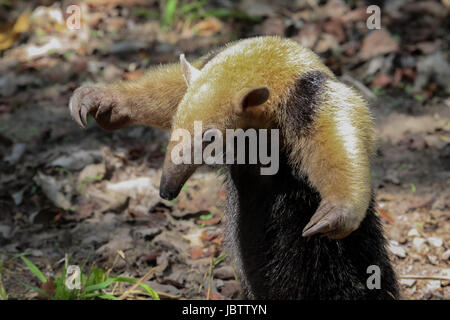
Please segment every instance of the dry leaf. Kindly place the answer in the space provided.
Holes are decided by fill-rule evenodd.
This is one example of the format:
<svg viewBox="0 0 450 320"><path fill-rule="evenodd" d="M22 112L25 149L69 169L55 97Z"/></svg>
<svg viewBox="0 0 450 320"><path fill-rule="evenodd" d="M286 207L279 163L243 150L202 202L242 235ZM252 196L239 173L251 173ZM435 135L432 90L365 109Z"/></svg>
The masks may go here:
<svg viewBox="0 0 450 320"><path fill-rule="evenodd" d="M210 36L218 32L222 29L223 26L221 21L215 18L206 18L195 25L193 28L197 33L198 34L202 36Z"/></svg>
<svg viewBox="0 0 450 320"><path fill-rule="evenodd" d="M209 256L209 250L205 250L205 249L201 247L197 247L189 250L189 252L191 259L195 259L194 260Z"/></svg>
<svg viewBox="0 0 450 320"><path fill-rule="evenodd" d="M393 38L389 32L383 29L369 33L364 39L360 53L360 57L364 60L367 60L376 56L381 55L392 52L396 52L399 48L397 41Z"/></svg>
<svg viewBox="0 0 450 320"><path fill-rule="evenodd" d="M387 222L392 223L395 221L392 217L390 213L387 211L383 209L380 208L377 210L380 215L380 217L381 217L387 221Z"/></svg>
<svg viewBox="0 0 450 320"><path fill-rule="evenodd" d="M46 282L41 284L40 288L47 293L47 295L51 297L55 294L56 288L56 286L53 280L53 278L51 278ZM46 297L43 295L39 294L40 297Z"/></svg>
<svg viewBox="0 0 450 320"><path fill-rule="evenodd" d="M216 225L216 224L220 223L221 219L217 217L212 218L208 219L200 220L202 219L196 220L196 224L202 225L203 224L208 226L212 225Z"/></svg>
<svg viewBox="0 0 450 320"><path fill-rule="evenodd" d="M1 26L0 27L0 50L4 50L7 49L15 43L18 40L21 33L28 31L30 23L30 11L26 11L21 14L15 23L7 23Z"/></svg>
<svg viewBox="0 0 450 320"><path fill-rule="evenodd" d="M262 25L262 31L261 33L265 35L273 35L284 36L285 27L283 19L274 17L275 18L270 18L266 19Z"/></svg>
<svg viewBox="0 0 450 320"><path fill-rule="evenodd" d="M378 75L377 75L371 84L371 88L375 88L376 87L380 88L384 88L388 86L392 81L392 77L388 75L384 74L380 74Z"/></svg>
<svg viewBox="0 0 450 320"><path fill-rule="evenodd" d="M137 71L128 72L123 75L126 80L135 80L141 77L144 73L144 71L140 70L135 70Z"/></svg>

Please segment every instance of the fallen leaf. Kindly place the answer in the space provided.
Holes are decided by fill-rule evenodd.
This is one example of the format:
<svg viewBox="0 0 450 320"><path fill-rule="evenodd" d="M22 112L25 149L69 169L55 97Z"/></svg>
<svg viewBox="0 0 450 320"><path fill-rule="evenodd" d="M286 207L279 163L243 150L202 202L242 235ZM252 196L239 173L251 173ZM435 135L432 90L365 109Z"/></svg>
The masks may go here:
<svg viewBox="0 0 450 320"><path fill-rule="evenodd" d="M54 295L56 291L56 286L54 282L53 278L51 278L47 280L47 282L41 284L40 288L47 293L47 295L51 297L54 296ZM39 296L43 298L47 298L47 297L41 294Z"/></svg>
<svg viewBox="0 0 450 320"><path fill-rule="evenodd" d="M379 210L377 210L381 217L390 223L393 223L395 221L394 218L392 218L391 214L387 211L383 209L379 208L377 209Z"/></svg>
<svg viewBox="0 0 450 320"><path fill-rule="evenodd" d="M329 50L331 50L335 49L339 47L339 42L337 38L333 35L325 33L322 33L315 47L315 51L319 53L323 53Z"/></svg>
<svg viewBox="0 0 450 320"><path fill-rule="evenodd" d="M50 201L52 201L55 206L63 209L67 210L71 208L71 203L61 191L63 185L54 178L50 176L45 175L39 171L33 179Z"/></svg>
<svg viewBox="0 0 450 320"><path fill-rule="evenodd" d="M340 17L337 18L341 20L341 21L345 23L349 22L360 21L366 21L370 14L367 13L367 9L365 8L358 8L351 11Z"/></svg>
<svg viewBox="0 0 450 320"><path fill-rule="evenodd" d="M127 72L123 75L126 80L135 80L141 77L144 73L144 71L140 70L135 70L137 71Z"/></svg>
<svg viewBox="0 0 450 320"><path fill-rule="evenodd" d="M397 42L385 28L380 30L372 31L365 37L363 41L361 50L359 54L360 58L364 60L368 60L379 55L384 55L384 54L398 51L399 47Z"/></svg>
<svg viewBox="0 0 450 320"><path fill-rule="evenodd" d="M201 220L203 219L196 220L196 224L200 225L204 224L205 225L211 226L209 225L215 225L219 223L220 223L221 219L218 217L213 217L215 218L205 219Z"/></svg>
<svg viewBox="0 0 450 320"><path fill-rule="evenodd" d="M261 27L261 34L274 36L276 35L280 36L284 36L285 30L285 28L284 19L283 19L276 17L272 17L274 18L269 18L265 20Z"/></svg>
<svg viewBox="0 0 450 320"><path fill-rule="evenodd" d="M405 12L411 13L419 15L423 15L428 14L437 18L444 18L447 16L448 12L445 7L438 2L432 1L413 1L415 2L408 3L401 9Z"/></svg>
<svg viewBox="0 0 450 320"><path fill-rule="evenodd" d="M198 259L209 256L209 250L205 250L204 248L200 247L196 247L189 250L189 252L190 257L195 260Z"/></svg>
<svg viewBox="0 0 450 320"><path fill-rule="evenodd" d="M193 30L198 34L202 36L210 36L222 30L223 26L221 21L216 18L210 17L212 18L207 18L194 25Z"/></svg>
<svg viewBox="0 0 450 320"><path fill-rule="evenodd" d="M225 300L226 298L214 290L210 290L209 293L209 299L212 300ZM206 289L205 292L205 296L208 296L208 289Z"/></svg>
<svg viewBox="0 0 450 320"><path fill-rule="evenodd" d="M294 40L298 41L302 46L309 48L313 48L315 45L319 37L320 33L320 27L315 23L308 23L303 25L298 35L294 37Z"/></svg>
<svg viewBox="0 0 450 320"><path fill-rule="evenodd" d="M22 13L14 23L7 23L0 26L0 50L4 50L7 49L18 40L21 33L28 31L30 23L30 11L27 10L26 12Z"/></svg>
<svg viewBox="0 0 450 320"><path fill-rule="evenodd" d="M9 164L13 165L20 161L26 150L26 144L22 143L17 143L19 144L14 144L12 148L11 153L3 158L4 161L9 163Z"/></svg>
<svg viewBox="0 0 450 320"><path fill-rule="evenodd" d="M341 22L337 19L333 19L325 23L323 27L325 32L332 35L340 42L344 41L345 39L345 33Z"/></svg>
<svg viewBox="0 0 450 320"><path fill-rule="evenodd" d="M388 86L392 81L392 77L388 75L384 74L378 74L372 82L371 84L371 88L375 88L376 87L380 88L384 88Z"/></svg>
<svg viewBox="0 0 450 320"><path fill-rule="evenodd" d="M88 151L82 150L77 151L73 151L67 155L63 155L52 161L49 166L61 167L65 168L69 170L79 170L96 161L101 159L101 153L96 150Z"/></svg>

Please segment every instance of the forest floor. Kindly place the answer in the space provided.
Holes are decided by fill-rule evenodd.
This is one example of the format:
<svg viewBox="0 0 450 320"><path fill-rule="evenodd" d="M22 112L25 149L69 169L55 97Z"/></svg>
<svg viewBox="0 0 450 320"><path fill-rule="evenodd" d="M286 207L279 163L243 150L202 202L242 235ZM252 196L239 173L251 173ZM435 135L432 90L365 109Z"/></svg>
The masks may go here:
<svg viewBox="0 0 450 320"><path fill-rule="evenodd" d="M191 24L180 22L170 30L161 30L159 20L142 20L143 10L132 10L127 6L84 1L90 11L85 21L88 29L74 34L48 19L36 19L49 13L50 7L32 11L28 36L18 35L16 43L5 49L0 60L0 284L11 299L34 299L39 295L22 284L38 285L38 281L22 261L13 257L23 253L50 279L61 272L66 254L73 265L94 264L113 274L141 278L153 267L157 267L146 281L164 299L235 299L239 297L239 286L223 245L224 209L225 192L219 172L204 167L190 179L177 199L169 202L159 198L159 181L168 133L156 129L137 127L108 132L101 130L92 119L84 131L71 119L67 106L73 90L83 83L137 78L151 65L176 61L179 54L184 51L191 60L233 39L260 34L279 34L289 36L305 44L316 36L313 48L342 80L360 89L369 101L376 124L379 145L372 172L378 208L389 244L389 251L401 284L403 299L450 299L450 103L448 92L448 60L439 56L447 51L443 16L435 9L445 5L438 1L422 10L435 19L428 20L432 34L423 35L424 39L411 39L410 31L402 32L401 23L415 21L417 9L408 7L401 17L390 16L383 20L398 37L383 33L379 42L369 38L369 32L358 27L362 7L341 6L340 17L333 15L337 7L320 6L319 14L311 16L312 8L300 9L289 15L278 6L264 22L242 20L232 17L225 21L207 17ZM296 19L308 22L301 29L287 23ZM248 15L266 17L266 13L248 10ZM362 40L350 42L354 33ZM13 11L24 12L19 5Z"/></svg>

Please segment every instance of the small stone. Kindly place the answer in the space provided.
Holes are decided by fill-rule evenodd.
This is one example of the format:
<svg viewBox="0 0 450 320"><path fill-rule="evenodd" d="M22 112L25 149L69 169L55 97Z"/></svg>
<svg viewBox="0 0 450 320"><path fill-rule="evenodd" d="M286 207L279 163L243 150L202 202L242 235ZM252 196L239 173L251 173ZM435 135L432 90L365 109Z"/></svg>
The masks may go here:
<svg viewBox="0 0 450 320"><path fill-rule="evenodd" d="M423 259L424 258L420 255L412 252L409 252L408 254L411 259L413 259L413 261L422 261Z"/></svg>
<svg viewBox="0 0 450 320"><path fill-rule="evenodd" d="M79 186L93 182L100 181L104 176L106 172L106 171L104 163L99 163L101 164L91 164L84 167L80 173L78 177L78 184Z"/></svg>
<svg viewBox="0 0 450 320"><path fill-rule="evenodd" d="M233 270L231 266L225 266L215 269L213 273L214 277L225 280L230 279L234 279L234 275Z"/></svg>
<svg viewBox="0 0 450 320"><path fill-rule="evenodd" d="M240 289L239 283L235 280L230 280L228 281L224 281L224 283L220 291L222 291L220 293L224 296L231 299L236 298L238 297Z"/></svg>
<svg viewBox="0 0 450 320"><path fill-rule="evenodd" d="M441 259L445 261L449 260L450 256L450 249L446 250L441 256Z"/></svg>
<svg viewBox="0 0 450 320"><path fill-rule="evenodd" d="M429 243L435 247L441 247L443 244L443 240L441 238L437 237L430 237L427 239L428 243Z"/></svg>
<svg viewBox="0 0 450 320"><path fill-rule="evenodd" d="M6 239L8 239L10 236L11 231L11 227L6 225L0 225L0 237L2 237Z"/></svg>
<svg viewBox="0 0 450 320"><path fill-rule="evenodd" d="M428 255L426 256L428 260L431 264L436 265L438 264L438 258L436 256L432 255Z"/></svg>
<svg viewBox="0 0 450 320"><path fill-rule="evenodd" d="M439 289L441 286L440 280L432 280L428 281L428 282L426 286L426 290L429 291L433 291Z"/></svg>
<svg viewBox="0 0 450 320"><path fill-rule="evenodd" d="M18 143L13 145L12 149L10 154L4 157L3 158L4 161L7 162L12 165L16 164L22 157L24 154L26 150L26 144L22 143Z"/></svg>
<svg viewBox="0 0 450 320"><path fill-rule="evenodd" d="M421 236L417 229L416 228L412 228L414 229L409 230L408 235L408 237L419 237Z"/></svg>
<svg viewBox="0 0 450 320"><path fill-rule="evenodd" d="M398 245L398 242L394 241L390 241L388 248L393 254L400 258L405 258L406 256L406 252L403 248Z"/></svg>
<svg viewBox="0 0 450 320"><path fill-rule="evenodd" d="M423 245L424 247L426 240L422 238L416 237L418 238L414 238L413 242L413 246L419 251L421 251Z"/></svg>
<svg viewBox="0 0 450 320"><path fill-rule="evenodd" d="M182 287L185 281L186 274L186 270L180 269L179 269L172 271L172 272L169 276L165 277L162 283L162 284L166 284L176 286L174 287L180 288Z"/></svg>
<svg viewBox="0 0 450 320"><path fill-rule="evenodd" d="M416 280L414 279L401 279L400 282L403 286L404 285L409 288L413 287L416 283Z"/></svg>
<svg viewBox="0 0 450 320"><path fill-rule="evenodd" d="M444 277L450 277L450 268L444 268L446 269L442 269L439 274Z"/></svg>
<svg viewBox="0 0 450 320"><path fill-rule="evenodd" d="M215 288L219 289L223 287L224 283L224 281L220 279L214 279L214 283L213 281Z"/></svg>

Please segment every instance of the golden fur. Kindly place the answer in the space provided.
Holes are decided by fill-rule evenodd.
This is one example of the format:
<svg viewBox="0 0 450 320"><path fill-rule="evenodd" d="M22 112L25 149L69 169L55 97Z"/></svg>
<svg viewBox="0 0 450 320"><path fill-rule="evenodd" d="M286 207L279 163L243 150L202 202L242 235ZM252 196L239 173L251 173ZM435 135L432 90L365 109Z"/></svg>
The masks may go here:
<svg viewBox="0 0 450 320"><path fill-rule="evenodd" d="M260 37L240 41L230 45L204 66L200 73L190 85L174 116L172 129L181 128L192 130L193 121L203 120L203 128L213 127L223 131L228 128L273 128L278 123L284 123L286 119L280 119L286 114L280 111L288 97L295 81L309 71L321 71L328 76L311 131L308 135L295 136L293 132L286 131L285 141L290 147L290 161L299 174L306 174L310 182L320 193L322 198L345 207L349 215L345 220L349 229L355 230L364 217L369 204L371 193L370 170L370 157L374 148L374 139L373 124L366 103L354 90L337 81L332 73L320 60L317 55L293 41L276 37ZM270 98L261 106L249 109L242 114L237 112L233 105L236 96L249 89L267 85L270 91ZM168 154L172 150L169 143Z"/></svg>
<svg viewBox="0 0 450 320"><path fill-rule="evenodd" d="M299 175L304 174L326 202L332 203L336 208L333 220L328 216L330 224L337 219L345 222L344 230L355 230L364 217L370 198L370 157L374 150L374 136L372 120L365 102L354 90L337 81L332 72L322 63L317 55L292 40L275 37L257 37L231 43L216 55L202 57L191 65L182 56L181 63L156 67L138 80L118 83L102 87L88 86L77 89L71 100L70 107L74 119L82 125L88 111L104 129L116 129L130 125L144 125L166 129L184 128L193 133L194 120L202 120L203 129L215 128L224 132L229 128L277 128L289 122L289 113L283 111L287 104L296 103L296 81L310 73L326 75L317 104L310 112L314 114L311 127L303 132L284 128L284 145L288 146L290 163ZM170 163L170 153L176 142L170 142L167 148L165 168L167 181L173 180L173 185L179 184L175 176L187 177L195 169L186 167L182 169ZM244 108L239 104L254 88L260 88L265 100L261 105ZM319 217L327 207L325 202L318 210ZM268 89L268 99L263 93ZM312 222L318 222L313 216Z"/></svg>
<svg viewBox="0 0 450 320"><path fill-rule="evenodd" d="M130 117L131 121L125 125L143 125L165 129L170 129L172 119L179 103L185 94L187 86L182 74L179 64L170 64L156 67L150 70L139 79L132 81L122 81L105 87L111 94L119 96L127 101L127 105L130 109ZM206 58L206 56L194 61L195 66L200 68Z"/></svg>

